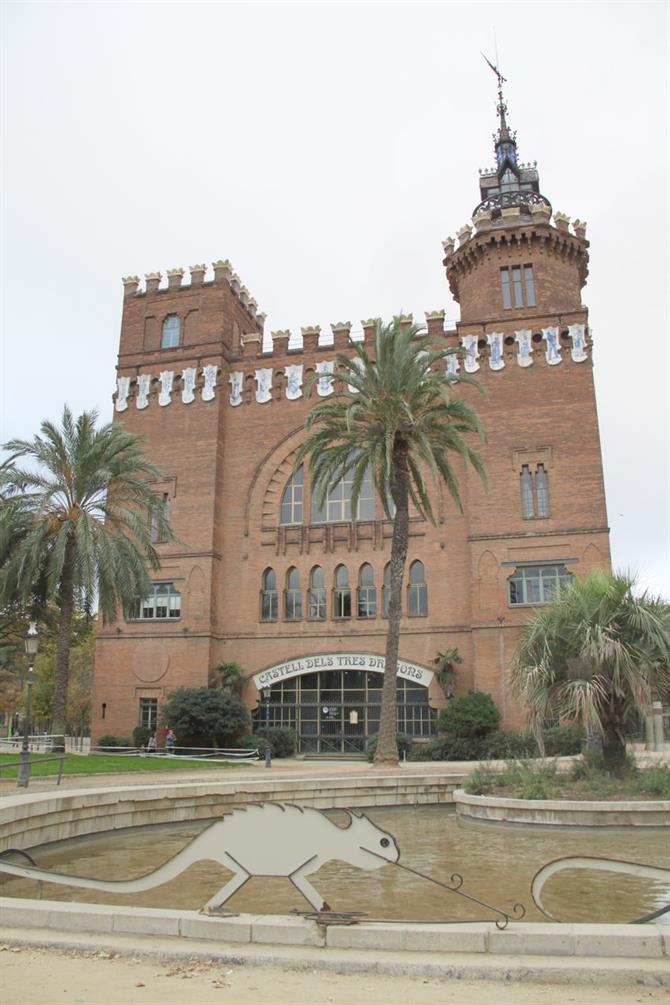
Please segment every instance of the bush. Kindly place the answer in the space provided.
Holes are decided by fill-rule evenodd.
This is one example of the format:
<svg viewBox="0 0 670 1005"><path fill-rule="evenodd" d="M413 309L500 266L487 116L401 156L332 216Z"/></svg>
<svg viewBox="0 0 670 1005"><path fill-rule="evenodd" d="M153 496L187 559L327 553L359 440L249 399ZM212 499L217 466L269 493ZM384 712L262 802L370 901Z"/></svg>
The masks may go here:
<svg viewBox="0 0 670 1005"><path fill-rule="evenodd" d="M412 738L402 733L397 733L396 738L400 758L406 757L407 759L412 760L411 754L413 747L413 743ZM368 761L372 763L377 748L378 740L378 735L376 734L368 738L365 749L366 756Z"/></svg>
<svg viewBox="0 0 670 1005"><path fill-rule="evenodd" d="M97 746L102 747L130 747L131 745L129 739L125 737L120 737L110 734L105 734L98 739Z"/></svg>
<svg viewBox="0 0 670 1005"><path fill-rule="evenodd" d="M500 784L500 776L483 765L479 765L463 784L463 789L466 793L476 795L486 795L495 789L496 786Z"/></svg>
<svg viewBox="0 0 670 1005"><path fill-rule="evenodd" d="M258 749L261 756L263 756L267 742L269 742L273 758L286 758L294 756L297 744L296 735L293 729L276 727L269 730L269 734L266 741L265 732L258 734L248 734L236 741L236 746L246 749Z"/></svg>
<svg viewBox="0 0 670 1005"><path fill-rule="evenodd" d="M557 793L560 786L560 782L557 776L557 768L555 762L540 761L540 762L517 761L507 766L506 770L498 779L498 784L515 788L517 797L523 799L537 799L541 800L553 798Z"/></svg>
<svg viewBox="0 0 670 1005"><path fill-rule="evenodd" d="M442 760L453 761L492 760L505 760L512 757L528 757L537 756L537 747L531 735L525 732L503 731L497 730L487 735L468 737L440 736L424 744L414 744L408 757L411 761Z"/></svg>
<svg viewBox="0 0 670 1005"><path fill-rule="evenodd" d="M136 726L133 731L133 745L138 748L145 747L147 744L152 732L148 727L142 726Z"/></svg>
<svg viewBox="0 0 670 1005"><path fill-rule="evenodd" d="M438 732L447 734L459 738L468 738L485 736L498 729L500 722L500 715L490 695L482 692L470 691L467 695L454 701L446 708L441 711L438 718Z"/></svg>
<svg viewBox="0 0 670 1005"><path fill-rule="evenodd" d="M666 765L658 765L658 766L646 769L639 772L634 782L634 791L641 793L648 794L660 799L670 800L670 766Z"/></svg>
<svg viewBox="0 0 670 1005"><path fill-rule="evenodd" d="M543 732L543 736L546 755L551 757L577 755L581 752L582 740L582 731L576 724L552 727Z"/></svg>
<svg viewBox="0 0 670 1005"><path fill-rule="evenodd" d="M181 746L205 747L210 746L234 746L237 736L249 723L249 713L240 699L226 691L207 688L179 688L170 694L162 707L163 720L175 733Z"/></svg>

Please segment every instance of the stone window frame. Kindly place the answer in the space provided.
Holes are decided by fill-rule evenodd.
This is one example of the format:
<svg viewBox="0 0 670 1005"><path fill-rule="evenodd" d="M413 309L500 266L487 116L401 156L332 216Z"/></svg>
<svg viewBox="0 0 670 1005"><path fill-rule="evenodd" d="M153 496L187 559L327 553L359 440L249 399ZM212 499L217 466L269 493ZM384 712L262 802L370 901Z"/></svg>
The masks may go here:
<svg viewBox="0 0 670 1005"><path fill-rule="evenodd" d="M150 595L136 602L128 616L127 622L151 621L153 623L171 623L181 619L181 604L182 598L181 594L175 587L174 580L157 580L150 583ZM159 597L165 596L167 602L165 606L166 615L157 616ZM145 614L150 610L154 610L154 615Z"/></svg>
<svg viewBox="0 0 670 1005"><path fill-rule="evenodd" d="M534 270L532 262L525 262L500 267L501 298L503 310L511 310L537 306L536 284Z"/></svg>
<svg viewBox="0 0 670 1005"><path fill-rule="evenodd" d="M567 567L568 560L552 560L544 561L531 561L514 563L514 570L507 580L507 603L509 608L546 606L554 601L562 585L568 585L574 576ZM527 599L528 593L527 583L537 581L539 599L531 600ZM513 588L518 585L523 595L521 600L512 599ZM549 569L556 575L551 576L547 575Z"/></svg>
<svg viewBox="0 0 670 1005"><path fill-rule="evenodd" d="M537 447L520 448L512 450L512 469L519 479L521 516L523 520L543 520L551 518L550 473L554 465L553 450L551 446L539 446Z"/></svg>
<svg viewBox="0 0 670 1005"><path fill-rule="evenodd" d="M180 347L181 343L181 333L182 325L180 315L173 311L166 315L163 319L161 327L161 349L174 349ZM174 341L174 328L173 321L176 321L176 341Z"/></svg>
<svg viewBox="0 0 670 1005"><path fill-rule="evenodd" d="M271 567L267 567L262 573L261 582L261 587L259 601L259 620L264 623L272 623L278 621L279 594L277 588L277 581L275 569ZM270 574L273 578L274 587L269 587L268 584Z"/></svg>

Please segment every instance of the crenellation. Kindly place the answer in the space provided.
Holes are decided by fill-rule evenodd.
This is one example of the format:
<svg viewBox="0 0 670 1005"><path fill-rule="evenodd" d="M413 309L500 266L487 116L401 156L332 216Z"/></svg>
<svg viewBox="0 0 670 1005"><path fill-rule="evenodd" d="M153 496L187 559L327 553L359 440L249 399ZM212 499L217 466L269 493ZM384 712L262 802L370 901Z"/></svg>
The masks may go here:
<svg viewBox="0 0 670 1005"><path fill-rule="evenodd" d="M440 337L444 335L445 310L439 310L429 311L425 312L427 331L429 337Z"/></svg>
<svg viewBox="0 0 670 1005"><path fill-rule="evenodd" d="M339 350L347 348L351 343L351 330L352 326L350 322L339 322L330 326L332 333L333 345Z"/></svg>
<svg viewBox="0 0 670 1005"><path fill-rule="evenodd" d="M575 219L572 224L574 233L577 238L584 241L586 234L586 228L587 226L586 221L582 221L578 219Z"/></svg>
<svg viewBox="0 0 670 1005"><path fill-rule="evenodd" d="M189 268L191 283L191 287L202 286L206 272L206 266L203 262L202 264L191 265Z"/></svg>
<svg viewBox="0 0 670 1005"><path fill-rule="evenodd" d="M160 272L151 272L145 274L146 292L148 294L157 293L162 277Z"/></svg>
<svg viewBox="0 0 670 1005"><path fill-rule="evenodd" d="M137 295L140 282L139 276L129 276L121 278L124 288L124 299L126 299Z"/></svg>
<svg viewBox="0 0 670 1005"><path fill-rule="evenodd" d="M183 282L184 272L184 268L173 268L167 270L168 284L168 289L171 290L177 289L181 287Z"/></svg>
<svg viewBox="0 0 670 1005"><path fill-rule="evenodd" d="M455 247L455 242L453 237L449 237L442 241L442 245L445 258L450 257L454 253Z"/></svg>
<svg viewBox="0 0 670 1005"><path fill-rule="evenodd" d="M457 237L459 241L458 247L460 248L469 241L472 233L472 229L470 224L466 222L457 232Z"/></svg>
<svg viewBox="0 0 670 1005"><path fill-rule="evenodd" d="M531 218L532 218L534 222L549 223L551 216L551 207L544 203L533 203L530 207Z"/></svg>
<svg viewBox="0 0 670 1005"><path fill-rule="evenodd" d="M554 222L557 229L568 234L569 230L570 217L565 214L561 212L554 212Z"/></svg>
<svg viewBox="0 0 670 1005"><path fill-rule="evenodd" d="M370 319L360 321L363 329L364 341L371 342L374 338L377 327L380 324L381 318L368 318Z"/></svg>
<svg viewBox="0 0 670 1005"><path fill-rule="evenodd" d="M232 267L229 260L222 260L220 259L212 263L212 267L214 272L214 282L220 282L224 281L229 283L233 273Z"/></svg>
<svg viewBox="0 0 670 1005"><path fill-rule="evenodd" d="M258 333L242 334L240 339L241 343L242 353L245 358L255 357L261 354L262 350L262 336Z"/></svg>
<svg viewBox="0 0 670 1005"><path fill-rule="evenodd" d="M317 324L316 326L309 326L301 327L301 332L303 343L303 349L308 352L313 352L318 348L321 329Z"/></svg>

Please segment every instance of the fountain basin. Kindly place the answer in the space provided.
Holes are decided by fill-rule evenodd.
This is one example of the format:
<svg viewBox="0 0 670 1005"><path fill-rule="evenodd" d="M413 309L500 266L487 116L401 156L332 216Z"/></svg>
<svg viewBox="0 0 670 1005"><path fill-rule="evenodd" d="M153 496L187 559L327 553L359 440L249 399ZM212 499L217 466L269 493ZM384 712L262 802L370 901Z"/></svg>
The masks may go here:
<svg viewBox="0 0 670 1005"><path fill-rule="evenodd" d="M452 795L459 817L488 822L541 826L585 827L592 828L619 828L623 827L654 828L670 827L670 800L633 801L549 800L529 800L506 797L471 795L458 788Z"/></svg>

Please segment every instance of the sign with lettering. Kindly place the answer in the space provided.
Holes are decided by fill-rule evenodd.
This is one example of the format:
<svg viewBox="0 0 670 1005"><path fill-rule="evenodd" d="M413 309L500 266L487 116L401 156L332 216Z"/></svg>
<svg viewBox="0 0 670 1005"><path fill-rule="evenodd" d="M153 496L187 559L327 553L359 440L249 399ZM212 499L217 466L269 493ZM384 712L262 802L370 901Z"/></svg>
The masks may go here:
<svg viewBox="0 0 670 1005"><path fill-rule="evenodd" d="M269 687L285 679L326 670L360 670L383 673L385 669L385 657L366 653L334 653L301 657L283 662L270 667L253 676L254 683L258 689ZM427 687L431 684L434 675L432 671L409 661L398 659L397 676Z"/></svg>

